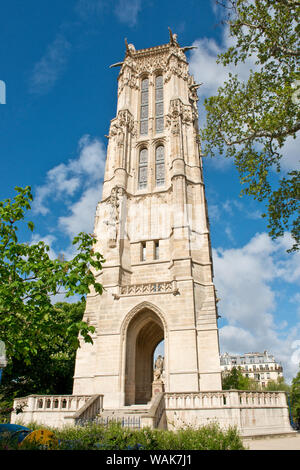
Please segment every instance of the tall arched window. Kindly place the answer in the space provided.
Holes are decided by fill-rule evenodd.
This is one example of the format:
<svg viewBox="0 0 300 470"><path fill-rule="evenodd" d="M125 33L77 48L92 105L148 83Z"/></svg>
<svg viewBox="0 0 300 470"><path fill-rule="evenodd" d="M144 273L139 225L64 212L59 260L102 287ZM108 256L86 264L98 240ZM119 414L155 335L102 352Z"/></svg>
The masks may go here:
<svg viewBox="0 0 300 470"><path fill-rule="evenodd" d="M146 78L142 80L141 87L141 99L140 120L140 135L144 135L148 133L148 95L149 83L148 78Z"/></svg>
<svg viewBox="0 0 300 470"><path fill-rule="evenodd" d="M155 111L156 131L157 133L162 132L164 128L164 116L163 118L164 113L163 92L163 77L164 76L160 75L156 77L155 84Z"/></svg>
<svg viewBox="0 0 300 470"><path fill-rule="evenodd" d="M148 151L145 147L140 151L139 160L139 168L138 181L138 185L139 189L142 189L147 187L147 180L148 160Z"/></svg>
<svg viewBox="0 0 300 470"><path fill-rule="evenodd" d="M164 151L164 147L163 145L159 145L156 149L155 155L156 173L155 171L156 177L156 186L159 186L164 185L165 181L165 172Z"/></svg>

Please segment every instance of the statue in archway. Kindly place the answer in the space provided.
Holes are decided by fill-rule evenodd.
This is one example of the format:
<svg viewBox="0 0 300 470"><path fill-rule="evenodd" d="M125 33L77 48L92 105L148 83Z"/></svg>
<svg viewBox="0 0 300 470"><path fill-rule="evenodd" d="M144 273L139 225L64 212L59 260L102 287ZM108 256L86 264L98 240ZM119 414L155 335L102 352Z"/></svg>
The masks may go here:
<svg viewBox="0 0 300 470"><path fill-rule="evenodd" d="M162 377L164 362L164 358L160 355L159 354L155 362L154 371L154 380L155 382L160 381L162 381Z"/></svg>

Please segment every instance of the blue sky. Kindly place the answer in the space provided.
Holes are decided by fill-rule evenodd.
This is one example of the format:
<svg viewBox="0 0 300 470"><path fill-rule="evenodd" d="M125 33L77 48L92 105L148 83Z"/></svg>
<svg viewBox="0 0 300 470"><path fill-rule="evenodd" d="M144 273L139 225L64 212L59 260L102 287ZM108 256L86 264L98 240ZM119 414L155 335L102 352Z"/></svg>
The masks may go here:
<svg viewBox="0 0 300 470"><path fill-rule="evenodd" d="M63 252L71 254L70 240L79 231L92 231L96 203L101 197L101 186L105 161L106 135L109 129L110 120L115 117L117 94L117 68L110 69L109 65L122 60L125 52L124 37L138 49L166 43L169 39L168 26L177 33L179 42L182 46L195 44L199 47L187 54L191 71L198 82L204 82L199 91L200 126L204 121L203 100L221 85L228 71L216 63L216 56L231 42L226 28L220 22L220 15L214 3L207 0L166 1L144 0L67 0L63 1L12 0L1 3L0 53L0 79L6 83L6 104L0 104L0 149L2 174L0 192L0 199L13 196L15 186L31 185L35 196L31 220L35 221L34 241L42 238L50 244L53 256ZM204 158L204 171L210 221L216 287L220 298L219 309L220 344L222 352L240 353L269 350L282 362L288 379L295 375L300 359L300 270L299 255L286 254L290 234L274 242L267 237L266 220L260 218L262 206L252 200L239 197L240 188L237 173L231 162L222 158ZM297 159L297 142L289 141L285 149L283 172L295 167ZM254 64L251 60L237 70L244 78Z"/></svg>

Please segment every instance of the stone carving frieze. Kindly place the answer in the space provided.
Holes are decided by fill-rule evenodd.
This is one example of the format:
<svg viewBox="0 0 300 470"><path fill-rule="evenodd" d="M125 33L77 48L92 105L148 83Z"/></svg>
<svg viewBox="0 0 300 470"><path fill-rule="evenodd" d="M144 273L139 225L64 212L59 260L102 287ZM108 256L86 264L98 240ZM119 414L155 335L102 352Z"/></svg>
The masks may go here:
<svg viewBox="0 0 300 470"><path fill-rule="evenodd" d="M196 118L197 117L191 105L185 105L178 99L170 101L169 112L166 116L166 127L171 129L171 133L174 135L178 135L180 131L180 124L192 125Z"/></svg>
<svg viewBox="0 0 300 470"><path fill-rule="evenodd" d="M167 54L163 53L158 54L152 57L141 57L137 62L136 69L138 74L147 73L151 74L157 70L165 70L167 63Z"/></svg>
<svg viewBox="0 0 300 470"><path fill-rule="evenodd" d="M187 81L189 76L188 71L188 66L185 60L182 60L176 53L176 56L173 52L170 56L168 60L167 69L164 80L165 84L166 83L171 79L172 75L175 75Z"/></svg>
<svg viewBox="0 0 300 470"><path fill-rule="evenodd" d="M135 124L132 114L127 110L121 110L118 114L117 118L113 121L110 128L109 137L111 139L115 139L118 147L124 146L124 141L126 132L131 132L133 135L136 131Z"/></svg>
<svg viewBox="0 0 300 470"><path fill-rule="evenodd" d="M136 70L136 63L131 57L127 57L127 58L123 66L120 74L119 77L118 94L120 94L126 85L133 89L138 89L139 87L139 79L138 74Z"/></svg>
<svg viewBox="0 0 300 470"><path fill-rule="evenodd" d="M120 296L134 296L150 294L172 293L174 295L178 294L178 289L175 281L166 281L164 282L149 283L139 284L134 284L120 287Z"/></svg>

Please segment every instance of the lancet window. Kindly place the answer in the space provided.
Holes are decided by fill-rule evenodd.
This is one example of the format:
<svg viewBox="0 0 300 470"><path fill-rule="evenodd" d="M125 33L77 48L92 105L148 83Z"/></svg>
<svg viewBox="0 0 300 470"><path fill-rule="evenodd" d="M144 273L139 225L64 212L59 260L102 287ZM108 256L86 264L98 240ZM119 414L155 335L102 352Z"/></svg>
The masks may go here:
<svg viewBox="0 0 300 470"><path fill-rule="evenodd" d="M156 186L159 186L164 185L165 181L165 170L164 147L163 145L159 145L156 149L155 154L155 166L156 172L155 170L156 182Z"/></svg>
<svg viewBox="0 0 300 470"><path fill-rule="evenodd" d="M138 181L138 185L139 189L143 189L147 187L147 181L148 161L148 152L147 148L143 148L140 152L139 157L139 168Z"/></svg>
<svg viewBox="0 0 300 470"><path fill-rule="evenodd" d="M140 135L144 135L148 134L148 117L149 89L149 82L148 78L146 78L142 80L141 87L141 98L140 119Z"/></svg>
<svg viewBox="0 0 300 470"><path fill-rule="evenodd" d="M155 114L156 132L159 133L163 131L164 127L164 113L163 92L163 77L164 76L160 75L156 77L155 82Z"/></svg>

